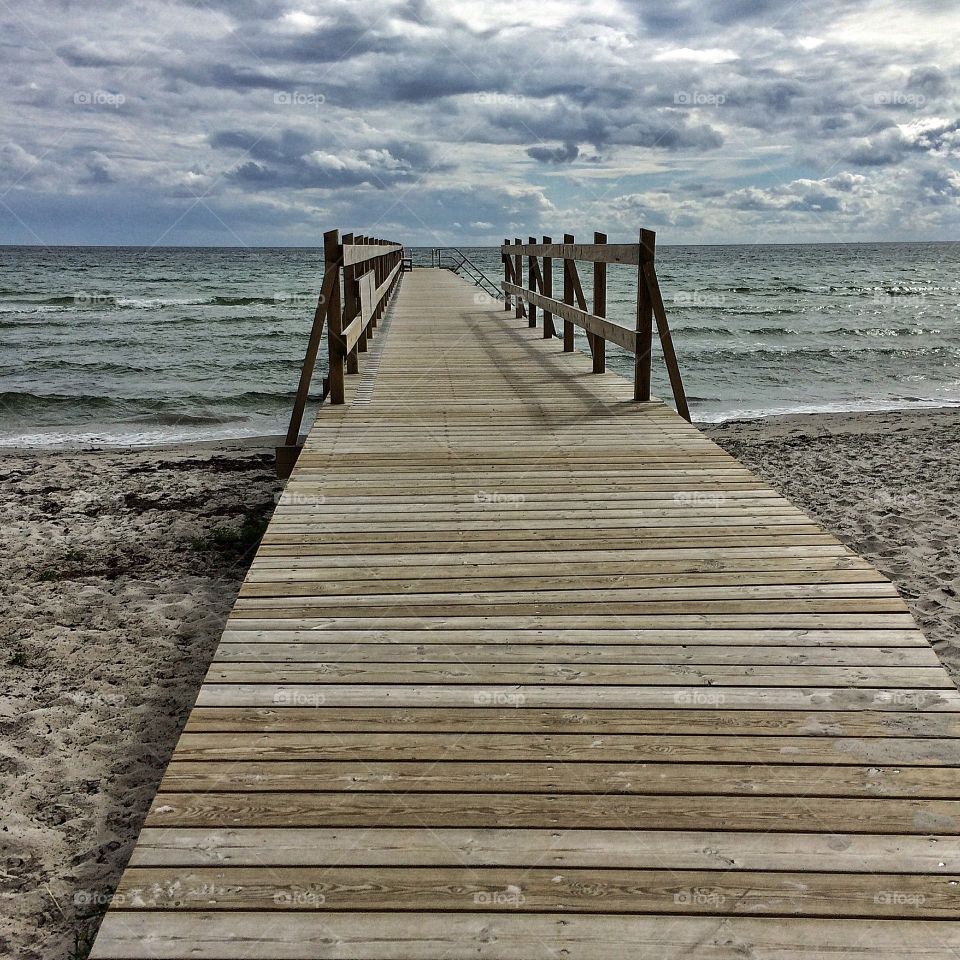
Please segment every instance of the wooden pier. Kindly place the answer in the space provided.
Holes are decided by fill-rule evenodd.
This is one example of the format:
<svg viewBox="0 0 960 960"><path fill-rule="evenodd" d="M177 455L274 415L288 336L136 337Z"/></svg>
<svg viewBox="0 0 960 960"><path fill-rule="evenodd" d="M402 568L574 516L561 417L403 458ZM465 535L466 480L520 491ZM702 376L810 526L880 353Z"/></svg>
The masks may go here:
<svg viewBox="0 0 960 960"><path fill-rule="evenodd" d="M531 306L580 322L604 313L578 304L570 276L570 311L558 313L543 270L523 295L511 245L506 250L510 312L446 269L393 273L402 251L390 249L355 314L339 303L333 347L346 368L345 328L359 315L365 350L356 375L330 372L341 402L321 410L298 457L291 431L291 474L92 952L95 960L206 960L340 958L344 960L589 960L699 958L956 958L960 953L960 697L892 584L661 401L633 399L649 380L640 360L635 384L601 369L597 339L588 357L544 336ZM641 294L636 344L648 335L658 304ZM346 262L339 239L328 244L329 264Z"/></svg>

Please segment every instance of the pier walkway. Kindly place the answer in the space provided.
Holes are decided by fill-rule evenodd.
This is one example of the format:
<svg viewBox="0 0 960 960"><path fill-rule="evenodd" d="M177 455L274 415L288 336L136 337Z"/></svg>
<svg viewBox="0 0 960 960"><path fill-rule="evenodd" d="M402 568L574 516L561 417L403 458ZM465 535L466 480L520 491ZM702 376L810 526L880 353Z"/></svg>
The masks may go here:
<svg viewBox="0 0 960 960"><path fill-rule="evenodd" d="M615 960L619 958L955 958L960 955L960 697L891 583L660 401L634 402L632 384L614 373L592 373L590 357L561 348L446 269L416 269L405 276L340 404L320 410L250 571L91 956L99 960L232 960L236 958L390 960Z"/></svg>

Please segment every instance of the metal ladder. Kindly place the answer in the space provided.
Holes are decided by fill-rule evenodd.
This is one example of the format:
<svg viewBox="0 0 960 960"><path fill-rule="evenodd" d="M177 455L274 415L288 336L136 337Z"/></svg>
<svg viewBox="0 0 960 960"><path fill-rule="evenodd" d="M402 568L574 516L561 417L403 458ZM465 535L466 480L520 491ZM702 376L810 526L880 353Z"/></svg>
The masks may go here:
<svg viewBox="0 0 960 960"><path fill-rule="evenodd" d="M444 247L442 248L433 248L431 252L431 266L447 269L470 280L493 298L498 299L503 295L498 285L487 276L459 247Z"/></svg>

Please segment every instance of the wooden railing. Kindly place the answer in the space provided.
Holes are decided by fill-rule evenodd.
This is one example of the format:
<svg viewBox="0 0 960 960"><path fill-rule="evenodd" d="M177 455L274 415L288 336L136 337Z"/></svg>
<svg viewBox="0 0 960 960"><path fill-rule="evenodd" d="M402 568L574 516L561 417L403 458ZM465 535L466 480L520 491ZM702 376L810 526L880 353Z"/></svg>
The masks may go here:
<svg viewBox="0 0 960 960"><path fill-rule="evenodd" d="M653 325L655 320L677 410L689 422L690 416L679 368L655 268L655 232L641 229L638 244L608 244L606 235L595 232L592 244L577 244L573 235L565 234L562 245L545 236L539 244L532 236L525 245L518 237L512 244L507 238L502 246L504 309L509 311L513 302L516 318L527 316L530 327L537 327L537 309L543 312L543 338L558 336L553 317L562 319L563 350L574 351L574 326L585 330L593 361L593 373L603 373L606 367L606 340L616 344L634 355L634 400L649 401L651 397L651 365ZM636 327L632 330L607 319L607 264L620 264L637 267ZM576 261L587 261L593 264L593 309L587 306ZM553 295L553 260L562 261L562 301ZM523 259L527 259L527 282L524 286Z"/></svg>
<svg viewBox="0 0 960 960"><path fill-rule="evenodd" d="M323 330L326 322L329 363L323 398L329 397L330 404L343 404L345 397L345 375L359 373L359 355L368 350L368 340L374 336L378 322L402 277L404 257L403 245L376 238L346 234L341 239L338 229L324 233L324 275L284 446L277 448L277 472L282 477L288 476L300 450L299 437Z"/></svg>

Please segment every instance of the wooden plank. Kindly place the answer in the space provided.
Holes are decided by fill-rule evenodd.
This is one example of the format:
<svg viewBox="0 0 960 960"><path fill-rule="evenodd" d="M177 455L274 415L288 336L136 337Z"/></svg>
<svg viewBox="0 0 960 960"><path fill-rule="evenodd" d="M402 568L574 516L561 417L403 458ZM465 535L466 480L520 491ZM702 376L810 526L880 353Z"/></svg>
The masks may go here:
<svg viewBox="0 0 960 960"><path fill-rule="evenodd" d="M132 868L118 887L118 896L127 911L192 907L216 911L282 911L374 910L475 912L478 908L504 906L519 913L564 912L580 914L668 914L731 916L758 914L833 917L897 918L902 912L901 900L912 904L914 918L954 920L956 908L955 882L951 877L892 874L860 874L854 879L838 874L773 872L704 873L699 871L606 869L599 875L596 870L531 867L519 874L512 868L412 867L378 867L373 879L368 868L331 865L318 867L272 867L267 877L262 867Z"/></svg>
<svg viewBox="0 0 960 960"><path fill-rule="evenodd" d="M132 866L253 866L267 862L286 867L325 864L360 866L434 864L440 866L523 866L547 861L555 868L577 867L638 869L657 868L668 862L678 870L752 870L831 871L840 873L885 872L950 876L960 872L960 838L944 836L891 836L878 834L750 833L598 830L415 828L223 828L214 839L206 828L145 828L131 858Z"/></svg>
<svg viewBox="0 0 960 960"><path fill-rule="evenodd" d="M462 706L458 708L374 706L367 707L271 705L266 707L195 707L187 721L186 732L347 732L468 733L480 730L490 733L561 733L608 734L718 736L830 736L867 738L903 737L960 738L960 715L953 713L889 711L884 703L858 711L839 711L815 703L810 710L744 710L724 704L686 709L619 709L594 705L574 710L500 704Z"/></svg>
<svg viewBox="0 0 960 960"><path fill-rule="evenodd" d="M208 707L255 707L281 709L306 706L367 707L386 705L393 707L434 707L459 708L511 705L517 708L560 708L576 710L597 706L612 709L655 709L692 710L720 706L729 709L788 711L898 710L905 712L960 712L960 693L948 690L919 690L907 687L867 688L725 686L719 689L695 682L685 686L613 686L540 685L508 686L438 684L411 686L383 684L334 684L320 687L316 685L285 683L232 684L205 682L199 693L196 705Z"/></svg>
<svg viewBox="0 0 960 960"><path fill-rule="evenodd" d="M254 743L243 733L188 733L183 734L174 755L175 761L248 760L271 761L315 761L328 760L459 761L504 763L523 761L564 764L628 763L645 764L664 760L685 764L705 763L847 765L884 764L931 767L960 767L960 740L941 738L847 738L830 735L797 737L733 735L707 738L674 734L666 743L662 737L608 733L599 738L590 734L568 733L547 734L469 733L337 733L265 733ZM719 695L707 705L724 706ZM566 770L568 777L579 767ZM508 691L500 698L509 702Z"/></svg>
<svg viewBox="0 0 960 960"><path fill-rule="evenodd" d="M166 792L247 792L306 791L336 793L399 791L406 793L455 792L555 794L562 792L585 794L697 795L750 792L752 796L953 798L960 792L960 768L931 765L910 767L797 764L781 764L656 762L618 763L564 762L496 761L495 770L476 762L450 761L386 761L364 758L339 761L232 760L227 764L206 759L200 761L172 760L159 788Z"/></svg>
<svg viewBox="0 0 960 960"><path fill-rule="evenodd" d="M623 830L784 830L792 832L876 833L902 835L960 835L960 801L936 799L848 798L842 803L831 797L685 796L682 803L672 796L638 795L583 796L575 794L436 794L283 792L263 793L223 792L203 794L158 792L146 821L147 826L201 827L214 828L243 825L254 827L372 827L388 824L398 827L422 827L425 823L445 827L495 827L577 829L600 829L615 824Z"/></svg>
<svg viewBox="0 0 960 960"><path fill-rule="evenodd" d="M883 960L946 960L960 950L960 927L953 920L863 920L833 920L796 918L637 916L558 914L515 914L488 908L472 914L368 911L364 913L327 911L277 914L272 911L216 914L200 910L111 912L104 922L92 960L179 960L187 955L198 960L239 960L250 956L253 943L263 960L312 960L324 956L368 960L555 960L559 943L579 960L608 960L622 955L626 943L632 955L677 960L698 956L706 960L739 960L751 956L768 960L826 960L839 957L876 959L878 943L882 943Z"/></svg>

